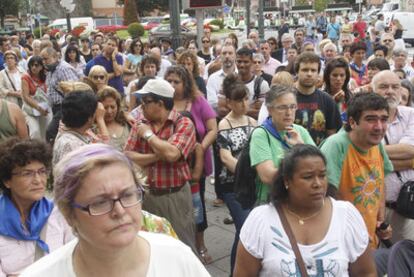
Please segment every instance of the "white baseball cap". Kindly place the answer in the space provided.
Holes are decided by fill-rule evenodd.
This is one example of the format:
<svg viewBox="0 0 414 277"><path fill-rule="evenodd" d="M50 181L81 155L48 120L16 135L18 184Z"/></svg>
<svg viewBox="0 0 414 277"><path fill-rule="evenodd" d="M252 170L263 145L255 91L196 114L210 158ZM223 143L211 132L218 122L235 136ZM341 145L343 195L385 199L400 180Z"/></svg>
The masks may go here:
<svg viewBox="0 0 414 277"><path fill-rule="evenodd" d="M142 89L137 91L136 93L143 95L150 93L152 93L156 95L168 98L173 98L175 90L174 89L170 83L163 79L150 79L152 80L148 80L146 84L142 87Z"/></svg>

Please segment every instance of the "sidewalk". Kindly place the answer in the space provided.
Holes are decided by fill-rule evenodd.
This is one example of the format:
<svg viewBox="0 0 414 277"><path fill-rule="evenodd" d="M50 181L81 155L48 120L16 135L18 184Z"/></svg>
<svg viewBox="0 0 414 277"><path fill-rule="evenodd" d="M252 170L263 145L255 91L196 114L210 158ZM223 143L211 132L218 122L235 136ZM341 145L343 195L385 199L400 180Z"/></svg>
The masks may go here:
<svg viewBox="0 0 414 277"><path fill-rule="evenodd" d="M205 232L205 242L208 249L209 253L213 259L213 263L205 267L213 277L228 277L230 273L230 254L234 238L235 229L233 225L225 225L222 220L230 214L225 204L221 207L213 207L212 203L215 198L214 187L207 182L205 195L208 223L209 226Z"/></svg>

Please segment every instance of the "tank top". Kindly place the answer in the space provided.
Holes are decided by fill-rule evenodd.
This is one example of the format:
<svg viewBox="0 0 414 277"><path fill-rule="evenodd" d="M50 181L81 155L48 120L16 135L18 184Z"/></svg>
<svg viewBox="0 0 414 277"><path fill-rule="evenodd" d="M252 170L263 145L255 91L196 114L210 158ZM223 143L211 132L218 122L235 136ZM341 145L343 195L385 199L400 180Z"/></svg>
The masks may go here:
<svg viewBox="0 0 414 277"><path fill-rule="evenodd" d="M16 135L17 133L15 126L12 124L11 120L7 103L8 102L4 100L0 100L1 101L0 122L0 142L1 142L11 137Z"/></svg>

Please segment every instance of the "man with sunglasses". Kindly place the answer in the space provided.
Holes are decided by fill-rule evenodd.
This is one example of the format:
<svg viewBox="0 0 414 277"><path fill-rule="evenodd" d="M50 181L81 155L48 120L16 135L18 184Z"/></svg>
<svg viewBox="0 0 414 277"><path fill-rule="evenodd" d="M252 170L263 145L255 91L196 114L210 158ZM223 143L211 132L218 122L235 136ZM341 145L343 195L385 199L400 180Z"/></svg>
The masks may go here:
<svg viewBox="0 0 414 277"><path fill-rule="evenodd" d="M150 79L138 93L141 97L142 111L131 131L125 149L127 156L145 171L147 178L148 192L142 207L149 212L165 218L171 223L179 238L196 252L195 243L195 227L193 215L192 197L189 182L192 178L187 159L195 148L196 139L194 126L189 118L182 116L173 108L174 89L171 84L162 79Z"/></svg>

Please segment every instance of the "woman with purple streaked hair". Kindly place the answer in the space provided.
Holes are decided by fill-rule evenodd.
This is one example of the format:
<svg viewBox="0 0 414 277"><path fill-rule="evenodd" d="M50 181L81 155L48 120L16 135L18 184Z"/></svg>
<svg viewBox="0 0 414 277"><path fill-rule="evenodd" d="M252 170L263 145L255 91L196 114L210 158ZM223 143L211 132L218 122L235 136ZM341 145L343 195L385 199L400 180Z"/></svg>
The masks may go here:
<svg viewBox="0 0 414 277"><path fill-rule="evenodd" d="M54 168L54 192L55 202L74 232L77 238L50 255L34 264L22 273L22 277L28 276L35 277L46 276L50 277L101 276L210 276L201 263L186 245L169 236L141 231L142 219L141 205L144 193L142 180L133 164L123 153L108 145L100 144L89 144L81 147L65 156Z"/></svg>

